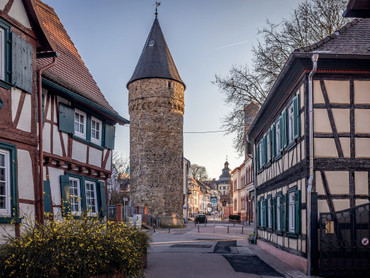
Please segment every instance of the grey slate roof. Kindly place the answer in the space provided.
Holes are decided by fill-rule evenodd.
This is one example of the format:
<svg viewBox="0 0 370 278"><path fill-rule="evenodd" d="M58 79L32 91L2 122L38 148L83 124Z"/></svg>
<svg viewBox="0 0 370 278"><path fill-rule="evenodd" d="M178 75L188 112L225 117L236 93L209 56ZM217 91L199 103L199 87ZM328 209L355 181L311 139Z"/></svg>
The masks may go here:
<svg viewBox="0 0 370 278"><path fill-rule="evenodd" d="M133 74L131 78L127 84L127 88L132 81L149 78L164 78L173 80L177 81L181 83L185 86L184 82L181 79L174 62L166 42L157 18L154 21L154 22L148 37L144 46L143 50Z"/></svg>
<svg viewBox="0 0 370 278"><path fill-rule="evenodd" d="M309 46L298 49L293 52L317 52L319 51L336 54L366 55L370 55L370 38L369 34L370 26L370 18L365 19L356 19L348 23L334 33L319 41Z"/></svg>

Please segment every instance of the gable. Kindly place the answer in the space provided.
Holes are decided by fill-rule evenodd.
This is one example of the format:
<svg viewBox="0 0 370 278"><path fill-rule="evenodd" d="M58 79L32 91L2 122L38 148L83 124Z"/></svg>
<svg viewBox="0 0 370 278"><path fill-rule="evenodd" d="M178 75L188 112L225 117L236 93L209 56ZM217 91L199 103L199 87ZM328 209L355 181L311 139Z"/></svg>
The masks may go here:
<svg viewBox="0 0 370 278"><path fill-rule="evenodd" d="M8 13L8 15L16 20L20 23L27 28L31 29L31 24L28 17L26 10L22 2L22 0L14 0L13 4L12 4L10 9ZM8 2L3 0L2 0L2 2Z"/></svg>

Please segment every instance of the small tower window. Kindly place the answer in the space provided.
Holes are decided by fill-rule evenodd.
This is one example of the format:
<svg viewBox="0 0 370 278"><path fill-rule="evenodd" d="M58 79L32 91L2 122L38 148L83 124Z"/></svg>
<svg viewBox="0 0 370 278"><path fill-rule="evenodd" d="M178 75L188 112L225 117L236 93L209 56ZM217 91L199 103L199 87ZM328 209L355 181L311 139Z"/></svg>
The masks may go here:
<svg viewBox="0 0 370 278"><path fill-rule="evenodd" d="M150 47L154 46L154 40L150 40L148 46L149 44L149 48Z"/></svg>
<svg viewBox="0 0 370 278"><path fill-rule="evenodd" d="M172 87L172 82L170 81L168 81L168 89L171 89Z"/></svg>

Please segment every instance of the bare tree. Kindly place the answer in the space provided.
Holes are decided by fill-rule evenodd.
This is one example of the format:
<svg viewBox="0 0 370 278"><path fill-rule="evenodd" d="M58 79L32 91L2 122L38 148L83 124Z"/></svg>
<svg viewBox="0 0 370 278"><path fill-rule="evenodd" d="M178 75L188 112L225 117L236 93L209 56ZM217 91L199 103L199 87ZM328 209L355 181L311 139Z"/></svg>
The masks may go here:
<svg viewBox="0 0 370 278"><path fill-rule="evenodd" d="M226 104L231 105L233 109L223 120L223 128L230 134L234 134L234 147L241 155L244 150L243 138L244 136L244 106L249 103L253 102L257 105L261 106L266 98L268 93L291 53L298 48L312 44L322 39L331 34L350 20L341 16L346 7L348 0L307 0L299 4L288 19L284 19L278 24L274 24L267 20L267 26L258 32L262 39L253 50L252 67L235 65L231 68L228 76L222 77L216 75L213 83L217 85L222 93L226 96L225 100Z"/></svg>
<svg viewBox="0 0 370 278"><path fill-rule="evenodd" d="M112 163L112 172L111 176L108 181L109 186L108 187L108 193L109 203L111 204L122 203L122 197L128 197L124 195L126 194L121 193L120 188L121 180L125 178L129 177L129 160L128 158L124 158L122 155L117 152L113 152Z"/></svg>
<svg viewBox="0 0 370 278"><path fill-rule="evenodd" d="M208 179L208 175L206 169L206 167L197 165L198 164L191 164L191 165L189 169L189 176L194 179L197 180L202 181Z"/></svg>

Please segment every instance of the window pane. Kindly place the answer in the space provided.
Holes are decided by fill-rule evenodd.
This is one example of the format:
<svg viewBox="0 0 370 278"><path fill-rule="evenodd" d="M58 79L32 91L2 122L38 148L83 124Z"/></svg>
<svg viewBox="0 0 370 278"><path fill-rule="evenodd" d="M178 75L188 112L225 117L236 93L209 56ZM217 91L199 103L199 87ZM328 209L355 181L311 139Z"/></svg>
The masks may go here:
<svg viewBox="0 0 370 278"><path fill-rule="evenodd" d="M5 168L0 168L0 181L5 181Z"/></svg>
<svg viewBox="0 0 370 278"><path fill-rule="evenodd" d="M0 154L0 167L3 166L4 168L5 164L5 155L4 154Z"/></svg>
<svg viewBox="0 0 370 278"><path fill-rule="evenodd" d="M6 189L5 182L1 182L0 180L0 196L4 196L5 198L6 193Z"/></svg>
<svg viewBox="0 0 370 278"><path fill-rule="evenodd" d="M6 209L6 201L5 197L0 197L0 209Z"/></svg>

